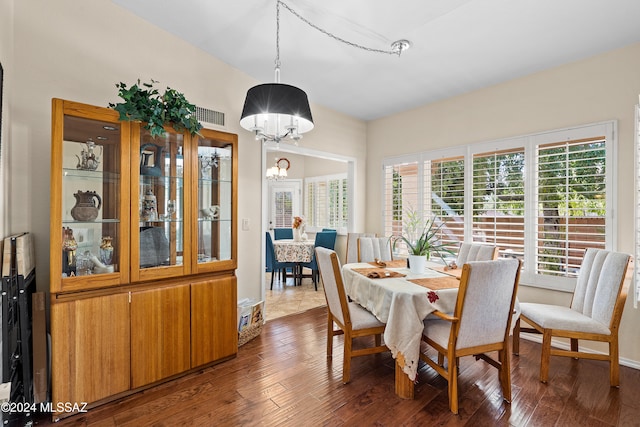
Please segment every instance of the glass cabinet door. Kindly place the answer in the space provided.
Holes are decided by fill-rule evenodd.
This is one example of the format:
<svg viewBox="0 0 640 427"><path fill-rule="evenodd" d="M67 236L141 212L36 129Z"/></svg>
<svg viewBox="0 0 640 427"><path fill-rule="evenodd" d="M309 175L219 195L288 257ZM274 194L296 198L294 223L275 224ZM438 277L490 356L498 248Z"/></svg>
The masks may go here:
<svg viewBox="0 0 640 427"><path fill-rule="evenodd" d="M128 279L128 219L123 223L122 219L128 205L126 186L122 174L124 165L123 152L123 138L128 139L129 125L118 122L118 116L113 111L60 100L54 100L54 128L52 144L51 243L52 264L51 271L52 289L58 291L79 290L125 283Z"/></svg>
<svg viewBox="0 0 640 427"><path fill-rule="evenodd" d="M188 257L189 248L185 250L188 234L184 222L187 199L185 192L185 176L189 173L185 168L185 139L189 136L176 132L171 128L167 128L163 137L152 137L149 131L138 126L133 129L132 146L132 163L136 170L132 170L132 240L133 245L132 254L132 281L164 277L169 277L186 274L185 261Z"/></svg>
<svg viewBox="0 0 640 427"><path fill-rule="evenodd" d="M201 129L200 134L194 137L195 147L197 151L197 192L194 196L197 209L195 213L197 220L195 248L197 255L194 259L194 268L195 272L212 271L219 269L236 268L236 225L234 221L237 204L236 180L237 174L237 135L205 129Z"/></svg>

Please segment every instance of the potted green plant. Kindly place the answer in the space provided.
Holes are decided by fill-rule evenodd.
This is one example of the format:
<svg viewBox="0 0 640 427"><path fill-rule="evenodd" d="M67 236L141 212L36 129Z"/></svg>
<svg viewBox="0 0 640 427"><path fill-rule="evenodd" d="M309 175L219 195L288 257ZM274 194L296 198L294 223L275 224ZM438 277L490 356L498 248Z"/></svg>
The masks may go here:
<svg viewBox="0 0 640 427"><path fill-rule="evenodd" d="M203 127L195 116L195 105L188 102L182 93L168 87L162 93L153 85L159 82L152 79L150 83L143 83L139 80L129 88L124 82L117 83L118 95L124 101L116 104L110 102L109 107L115 109L120 115L119 120L124 121L138 121L145 122L145 128L149 130L152 137L162 136L165 132L164 125L171 124L176 131L181 132L185 130L194 135Z"/></svg>
<svg viewBox="0 0 640 427"><path fill-rule="evenodd" d="M404 242L408 251L410 270L415 273L423 273L426 261L430 259L432 254L437 254L444 261L444 255L454 255L439 239L439 232L444 225L444 223L437 225L434 217L425 220L419 212L413 209L407 209L403 216L403 235L392 236L394 252L399 242Z"/></svg>

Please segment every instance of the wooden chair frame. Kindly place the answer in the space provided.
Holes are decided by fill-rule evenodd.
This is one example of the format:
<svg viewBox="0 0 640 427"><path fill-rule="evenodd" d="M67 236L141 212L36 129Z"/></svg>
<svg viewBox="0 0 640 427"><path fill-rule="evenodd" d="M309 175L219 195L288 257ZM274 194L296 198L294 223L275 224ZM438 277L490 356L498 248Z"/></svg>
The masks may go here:
<svg viewBox="0 0 640 427"><path fill-rule="evenodd" d="M513 353L519 355L519 346L520 332L524 332L542 334L542 343L540 377L540 382L547 383L549 374L550 356L556 356L608 361L610 366L610 387L619 387L619 344L618 337L619 327L628 292L629 285L633 272L633 262L629 256L624 276L620 280L618 295L615 303L609 327L611 332L609 335L593 333L579 332L567 330L551 329L544 328L522 314L515 324L513 335ZM606 342L609 347L609 354L588 353L579 351L578 339L589 341ZM565 338L570 339L570 351L551 347L552 337ZM532 327L521 327L520 323L522 319Z"/></svg>
<svg viewBox="0 0 640 427"><path fill-rule="evenodd" d="M509 342L510 326L518 287L521 265L520 261L515 278L514 286L508 318L505 329L504 339L500 342L460 349L456 349L458 336L468 284L471 267L466 263L462 268L459 291L453 315L449 315L438 311L431 313L442 319L452 323L450 335L447 347L442 347L427 336L423 335L422 340L438 352L438 363L421 352L419 357L448 382L449 407L452 413L457 414L459 409L458 400L458 358L465 356L473 355L477 360L481 359L498 369L503 398L506 402L511 402L511 388ZM490 357L485 353L498 351L498 359L496 360ZM444 366L444 358L447 358L447 367Z"/></svg>
<svg viewBox="0 0 640 427"><path fill-rule="evenodd" d="M346 384L350 381L351 358L355 357L385 352L389 350L387 346L382 344L382 335L385 329L385 325L379 327L362 329L353 329L345 290L338 258L335 252L331 252L330 256L333 272L338 290L339 297L344 323L343 325L332 313L329 304L327 306L328 317L327 330L327 358L332 358L333 346L333 337L344 334L343 378L343 383ZM354 350L352 347L353 338L373 335L375 339L375 346L361 349ZM334 322L340 328L334 331ZM322 278L322 270L319 264L318 265Z"/></svg>

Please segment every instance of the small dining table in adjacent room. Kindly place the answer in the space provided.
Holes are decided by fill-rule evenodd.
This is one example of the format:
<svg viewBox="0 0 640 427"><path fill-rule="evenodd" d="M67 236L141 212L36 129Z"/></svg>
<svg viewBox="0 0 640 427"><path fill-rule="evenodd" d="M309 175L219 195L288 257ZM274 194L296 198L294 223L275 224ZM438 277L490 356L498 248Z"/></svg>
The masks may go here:
<svg viewBox="0 0 640 427"><path fill-rule="evenodd" d="M356 263L346 264L342 267L346 293L353 300L374 314L379 320L387 325L384 334L384 340L396 361L395 388L398 397L412 399L414 394L414 383L417 373L421 340L423 328L423 319L436 310L446 313L453 312L456 302L461 269L452 270L445 273L444 269L433 264L421 274L415 274L406 269L406 260L386 261L386 266L382 267L373 263Z"/></svg>
<svg viewBox="0 0 640 427"><path fill-rule="evenodd" d="M289 239L280 239L273 242L275 252L276 260L282 262L296 263L296 267L294 273L294 284L300 285L302 280L302 264L308 263L312 260L315 248L315 243L313 240L297 241Z"/></svg>

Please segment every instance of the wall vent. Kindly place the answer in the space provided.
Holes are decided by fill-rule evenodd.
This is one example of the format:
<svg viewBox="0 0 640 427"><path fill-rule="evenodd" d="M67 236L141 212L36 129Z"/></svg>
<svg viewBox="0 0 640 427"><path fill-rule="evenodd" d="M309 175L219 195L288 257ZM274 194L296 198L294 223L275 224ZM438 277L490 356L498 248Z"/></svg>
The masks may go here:
<svg viewBox="0 0 640 427"><path fill-rule="evenodd" d="M225 126L225 113L221 112L197 106L196 105L195 110L196 119L204 124L212 124L218 126Z"/></svg>

